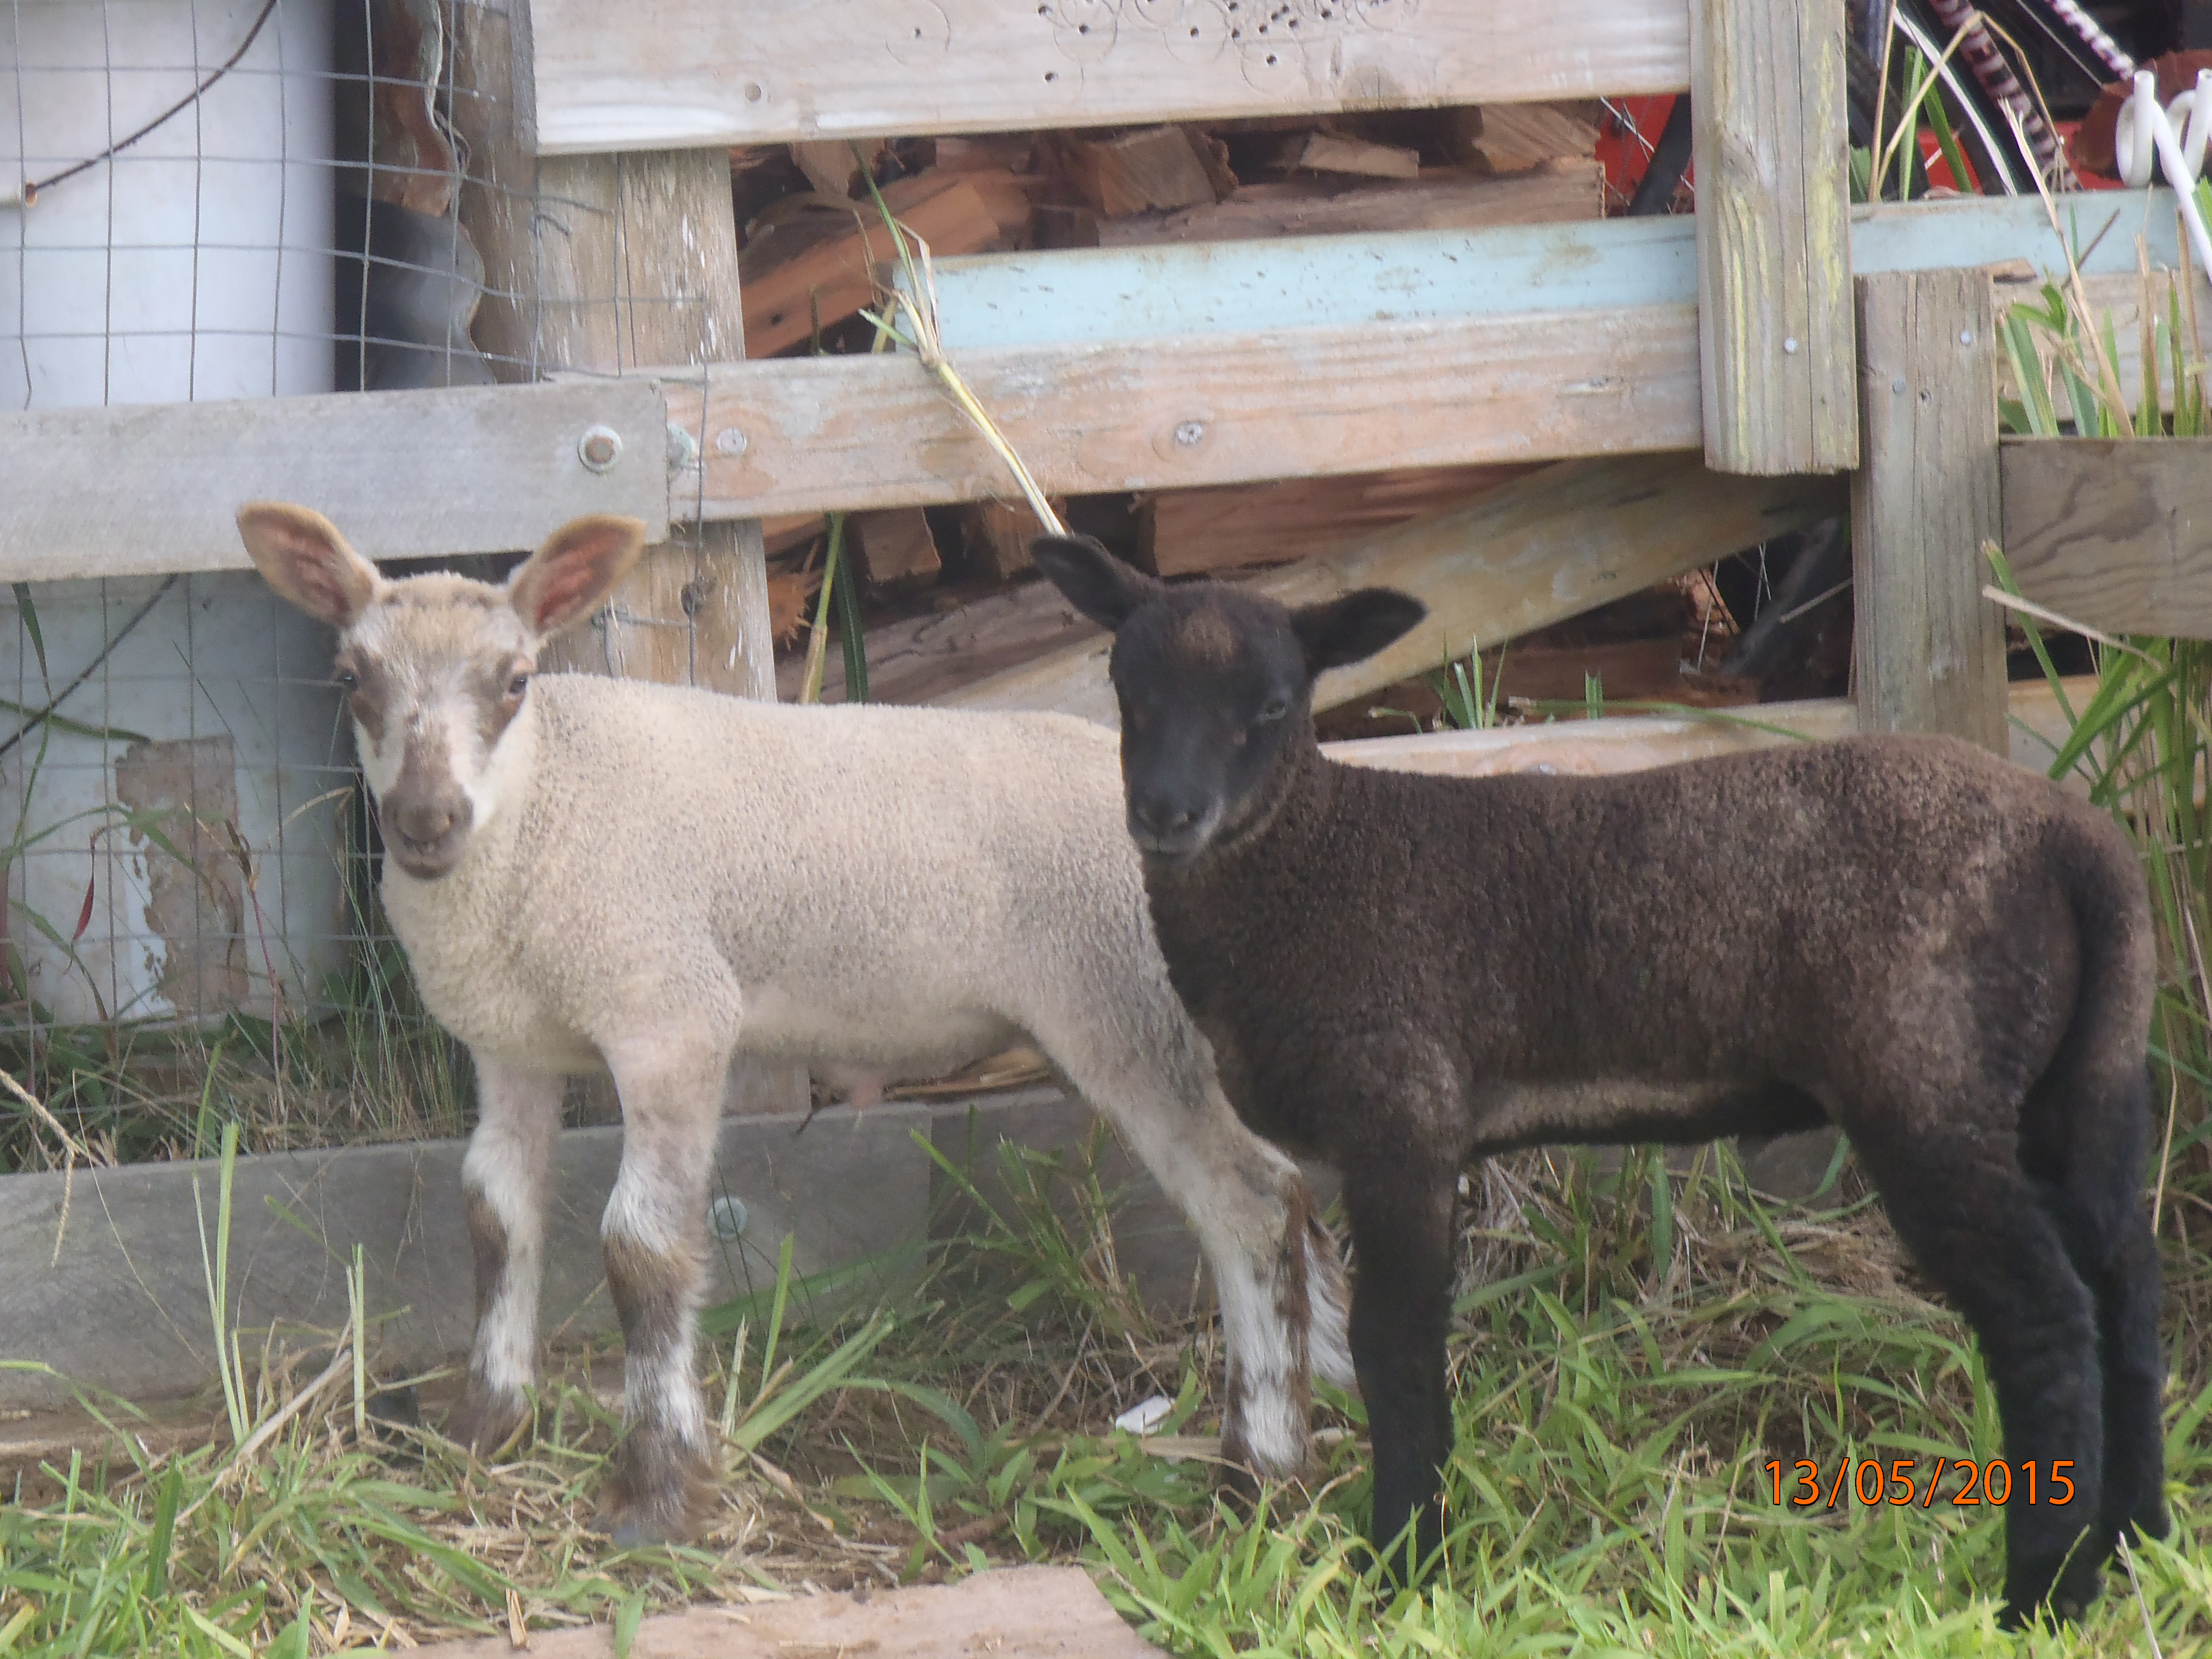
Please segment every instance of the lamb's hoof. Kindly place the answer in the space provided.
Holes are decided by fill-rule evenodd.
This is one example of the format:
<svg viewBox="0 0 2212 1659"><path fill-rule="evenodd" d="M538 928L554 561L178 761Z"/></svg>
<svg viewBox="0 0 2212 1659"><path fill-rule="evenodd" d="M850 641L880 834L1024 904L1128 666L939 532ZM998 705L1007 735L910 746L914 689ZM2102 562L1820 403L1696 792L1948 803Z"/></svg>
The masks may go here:
<svg viewBox="0 0 2212 1659"><path fill-rule="evenodd" d="M2033 1587L2009 1588L1997 1621L2001 1629L2016 1632L2032 1625L2039 1610L2046 1611L2052 1624L2076 1623L2103 1590L2103 1575L2098 1564L2081 1562L2078 1557L2057 1573L2055 1583L2049 1571L2028 1577Z"/></svg>
<svg viewBox="0 0 2212 1659"><path fill-rule="evenodd" d="M381 1425L402 1428L419 1428L422 1421L418 1392L414 1385L408 1384L392 1388L376 1389L365 1403L365 1414L371 1420Z"/></svg>
<svg viewBox="0 0 2212 1659"><path fill-rule="evenodd" d="M617 1450L614 1468L593 1524L619 1550L682 1543L699 1535L714 1511L720 1488L706 1455L666 1434L635 1429Z"/></svg>
<svg viewBox="0 0 2212 1659"><path fill-rule="evenodd" d="M615 1521L607 1529L611 1542L617 1550L629 1550L684 1542L688 1534L665 1527L652 1516L632 1513Z"/></svg>
<svg viewBox="0 0 2212 1659"><path fill-rule="evenodd" d="M519 1394L509 1395L481 1389L472 1379L460 1401L449 1415L443 1430L446 1438L487 1460L495 1459L518 1443L532 1414L528 1400Z"/></svg>
<svg viewBox="0 0 2212 1659"><path fill-rule="evenodd" d="M1215 1494L1238 1514L1249 1516L1256 1510L1261 1496L1263 1483L1261 1477L1245 1462L1225 1455L1224 1462L1216 1468Z"/></svg>

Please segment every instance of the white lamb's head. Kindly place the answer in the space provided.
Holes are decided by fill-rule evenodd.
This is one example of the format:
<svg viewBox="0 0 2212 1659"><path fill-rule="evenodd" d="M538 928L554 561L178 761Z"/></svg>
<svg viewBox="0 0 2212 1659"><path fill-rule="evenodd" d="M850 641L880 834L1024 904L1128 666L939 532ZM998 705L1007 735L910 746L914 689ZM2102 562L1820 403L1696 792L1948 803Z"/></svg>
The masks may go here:
<svg viewBox="0 0 2212 1659"><path fill-rule="evenodd" d="M539 643L595 611L643 551L645 526L636 520L600 515L576 519L561 528L501 586L441 572L390 580L354 550L323 515L292 504L252 502L238 512L240 532L254 565L283 598L339 631L333 676L345 693L365 778L375 802L388 855L411 877L442 877L459 864L472 831L490 820L512 787L503 740L525 706Z"/></svg>

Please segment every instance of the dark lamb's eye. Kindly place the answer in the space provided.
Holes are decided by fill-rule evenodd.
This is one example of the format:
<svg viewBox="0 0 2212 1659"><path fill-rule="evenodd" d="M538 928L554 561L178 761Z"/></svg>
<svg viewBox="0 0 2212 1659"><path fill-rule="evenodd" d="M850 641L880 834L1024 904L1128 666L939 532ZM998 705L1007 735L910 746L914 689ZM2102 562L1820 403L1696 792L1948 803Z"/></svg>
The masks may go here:
<svg viewBox="0 0 2212 1659"><path fill-rule="evenodd" d="M1282 719L1288 712L1289 702L1287 698L1278 696L1268 700L1260 709L1257 724L1271 723Z"/></svg>

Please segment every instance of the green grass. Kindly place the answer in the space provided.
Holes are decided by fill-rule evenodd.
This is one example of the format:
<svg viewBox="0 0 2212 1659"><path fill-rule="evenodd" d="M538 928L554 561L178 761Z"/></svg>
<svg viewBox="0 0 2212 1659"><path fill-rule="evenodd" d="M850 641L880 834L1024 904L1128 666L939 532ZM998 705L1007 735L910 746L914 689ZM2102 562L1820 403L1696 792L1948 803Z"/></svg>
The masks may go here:
<svg viewBox="0 0 2212 1659"><path fill-rule="evenodd" d="M1767 1209L1750 1197L1731 1159L1708 1152L1686 1174L1633 1152L1609 1171L1594 1156L1525 1156L1492 1167L1471 1199L1453 1364L1460 1436L1447 1480L1452 1529L1443 1571L1418 1595L1392 1591L1358 1571L1350 1553L1369 1493L1358 1402L1330 1402L1324 1465L1304 1488L1275 1488L1254 1516L1216 1499L1196 1443L1218 1420L1218 1342L1208 1322L1141 1304L1117 1267L1109 1206L1088 1161L1006 1152L1000 1184L967 1189L981 1216L970 1232L891 1267L920 1273L878 1304L789 1276L709 1316L702 1362L728 1448L729 1494L718 1528L696 1548L610 1556L586 1527L616 1428L611 1376L573 1364L542 1393L537 1437L508 1462L487 1468L423 1431L356 1424L347 1358L240 1364L240 1426L179 1453L133 1453L106 1471L72 1461L0 1514L0 1655L318 1652L375 1644L390 1620L411 1638L505 1630L511 1606L535 1628L777 1589L932 1579L1017 1559L1081 1561L1144 1632L1179 1654L2139 1652L2146 1616L2168 1655L2212 1643L2205 1516L2193 1494L2208 1479L2207 1261L2172 1242L2170 1447L2179 1534L2140 1557L2141 1601L2121 1574L2081 1630L2014 1641L1993 1632L2001 1524L1990 1509L1776 1509L1766 1460L1989 1456L1996 1444L1995 1410L1963 1328L1925 1296L1874 1209L1845 1182L1826 1209ZM1153 1391L1176 1399L1163 1443L1111 1431L1111 1415Z"/></svg>

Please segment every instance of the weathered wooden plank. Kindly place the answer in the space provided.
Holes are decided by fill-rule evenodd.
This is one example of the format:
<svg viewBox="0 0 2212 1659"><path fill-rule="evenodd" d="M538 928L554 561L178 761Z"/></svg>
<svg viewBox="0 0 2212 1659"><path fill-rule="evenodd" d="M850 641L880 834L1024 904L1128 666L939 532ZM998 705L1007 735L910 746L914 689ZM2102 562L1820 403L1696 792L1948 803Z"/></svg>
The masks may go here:
<svg viewBox="0 0 2212 1659"><path fill-rule="evenodd" d="M1564 464L1498 489L1468 507L1395 528L1328 558L1312 560L1255 578L1251 586L1291 605L1324 600L1364 585L1389 585L1416 594L1431 606L1425 624L1375 657L1322 678L1314 706L1328 709L1466 652L1477 637L1486 647L1591 608L1841 509L1841 483L1817 477L1759 479L1709 473L1690 453ZM1117 714L1105 672L1109 640L1097 634L939 699L953 707L1057 709L1113 725Z"/></svg>
<svg viewBox="0 0 2212 1659"><path fill-rule="evenodd" d="M1203 0L1051 0L1040 4L957 0L648 0L611 7L592 0L536 0L532 7L538 143L547 154L1084 126L1682 91L1689 81L1687 15L1677 0L1370 0L1328 7L1231 9Z"/></svg>
<svg viewBox="0 0 2212 1659"><path fill-rule="evenodd" d="M1120 248L1314 236L1348 238L1417 232L1462 232L1489 227L1599 221L1604 214L1603 170L1593 157L1551 161L1519 173L1498 177L1431 168L1420 177L1380 183L1304 177L1243 185L1221 202L1171 211L1093 220L1095 234L1071 245ZM1041 238L1039 246L1057 246Z"/></svg>
<svg viewBox="0 0 2212 1659"><path fill-rule="evenodd" d="M533 1659L611 1659L623 1651L654 1659L838 1659L878 1652L904 1659L964 1659L981 1652L1007 1659L1162 1659L1163 1650L1146 1641L1121 1618L1083 1568L1023 1565L975 1573L957 1583L805 1595L744 1606L694 1607L642 1620L628 1645L617 1644L610 1626L529 1629L525 1644L507 1635L434 1643L417 1648L422 1659L509 1659L525 1645Z"/></svg>
<svg viewBox="0 0 2212 1659"><path fill-rule="evenodd" d="M1331 552L1360 537L1462 505L1525 474L1527 469L1506 465L1406 471L1154 493L1141 500L1133 562L1151 574L1168 577L1225 571L1246 565L1278 562Z"/></svg>
<svg viewBox="0 0 2212 1659"><path fill-rule="evenodd" d="M1569 312L1696 302L1695 227L1687 217L1647 217L1548 223L1520 221L1474 230L1403 230L1352 236L1304 235L1253 241L1016 252L938 260L933 266L942 338L948 350L1450 319L1534 311ZM1850 259L1860 273L2026 261L2039 269L2064 270L2063 247L2039 198L1972 198L1852 208ZM2154 268L2177 264L2172 194L2154 191L2144 197L2068 198L2064 218L2085 252L2084 276L2124 279L2104 287L2106 304L2123 287L2132 298L2137 267L2134 237L2142 231ZM1488 182L1502 196L1529 184L1526 174Z"/></svg>
<svg viewBox="0 0 2212 1659"><path fill-rule="evenodd" d="M35 1363L53 1371L0 1370L0 1407L66 1403L71 1380L140 1398L177 1397L211 1381L213 1339L199 1251L196 1182L210 1231L216 1220L216 1164L203 1161L0 1178L0 1359ZM365 1251L370 1319L385 1319L379 1338L386 1363L398 1370L432 1366L465 1351L475 1318L471 1255L459 1199L463 1141L447 1140L240 1158L235 1170L229 1267L233 1320L258 1352L258 1333L333 1331L347 1319L346 1271L356 1243ZM836 1108L795 1139L788 1116L726 1120L716 1150L715 1198L735 1197L746 1215L739 1237L710 1241L710 1301L747 1293L774 1279L781 1239L791 1236L797 1270L809 1273L881 1254L922 1238L933 1167L911 1139L950 1109L884 1105L860 1115ZM603 1286L598 1221L620 1162L619 1128L571 1130L556 1140L548 1215L543 1328L592 1335L615 1327ZM1001 1107L979 1102L986 1122Z"/></svg>
<svg viewBox="0 0 2212 1659"><path fill-rule="evenodd" d="M2004 548L2024 596L2067 617L2105 631L2212 638L2212 438L2132 441L2009 439L2000 450Z"/></svg>
<svg viewBox="0 0 2212 1659"><path fill-rule="evenodd" d="M1981 544L2002 535L1991 293L1988 278L1972 270L1883 275L1859 280L1863 462L1851 485L1856 698L1866 730L1951 732L2002 751L2005 744L2005 654L2002 611L1980 594L1988 577Z"/></svg>
<svg viewBox="0 0 2212 1659"><path fill-rule="evenodd" d="M1618 312L1202 337L1115 344L963 352L960 372L1048 492L1075 494L1438 465L1688 448L1698 444L1694 307L1684 305ZM702 403L698 387L669 384L670 419L699 436L705 476L679 471L672 487L680 500L697 490L707 517L947 502L1006 493L1004 468L916 359L891 354L710 368Z"/></svg>
<svg viewBox="0 0 2212 1659"><path fill-rule="evenodd" d="M1691 0L1692 87L1705 457L1715 470L1762 474L1848 470L1858 461L1848 195L1844 13L1837 5L1752 0Z"/></svg>
<svg viewBox="0 0 2212 1659"><path fill-rule="evenodd" d="M1358 740L1322 745L1332 759L1380 769L1469 777L1528 771L1602 775L1803 740L1826 741L1850 735L1859 729L1857 708L1845 698L1759 705L1747 713L1759 725L1740 724L1723 711L1710 718L1671 715L1621 716ZM2030 681L2009 688L2008 754L2018 765L2045 772L2069 733L2069 723L2047 684ZM2095 682L2084 678L2066 682L2069 697L2076 708L2084 706ZM2087 784L2076 777L2070 786L2086 794Z"/></svg>
<svg viewBox="0 0 2212 1659"><path fill-rule="evenodd" d="M949 262L939 270L950 349L1053 491L1168 488L1414 466L1535 460L1700 444L1692 250L1684 227L1644 220L1528 230L1236 246L1071 253L1013 264L995 291L982 278L994 262ZM580 379L559 388L482 388L0 416L0 578L40 579L241 567L231 516L240 501L264 493L316 501L376 557L408 557L525 548L576 513L612 510L665 526L672 495L678 518L730 519L985 498L1008 489L999 466L911 358L771 362L663 371L665 404L647 413L647 389ZM1862 267L2041 255L2016 204L1987 215L1979 203L1886 210L1855 231ZM2122 339L2132 333L2137 278L2116 270L2087 277L2092 307L2113 309ZM706 466L664 477L664 420L708 435ZM527 318L494 322L495 358L550 362ZM575 444L598 422L623 435L623 456L605 476L583 469ZM546 258L562 257L590 204L552 203L542 227ZM763 684L753 648L726 631L696 653ZM739 588L714 614L752 615L751 562L742 555L704 562ZM624 370L645 377L651 305L633 301ZM2124 252L2142 199L2130 197L2126 222L2101 235L2090 270ZM2171 216L2154 204L2144 222L2155 259L2171 257ZM1055 341L1047 313L1073 333L1100 317L1111 339ZM2100 200L2069 211L2089 234L2121 210ZM2119 369L2131 400L2140 361L2128 350ZM2200 287L2197 314L2212 325L2212 287ZM651 292L625 276L623 295Z"/></svg>
<svg viewBox="0 0 2212 1659"><path fill-rule="evenodd" d="M570 517L586 513L623 513L664 526L667 518L665 402L650 384L605 382L557 386L460 388L28 412L0 416L0 580L40 580L238 568L249 565L233 520L239 504L258 497L306 501L330 516L365 555L384 560L531 547ZM585 433L600 425L620 437L620 455L604 474L587 469L578 451Z"/></svg>

